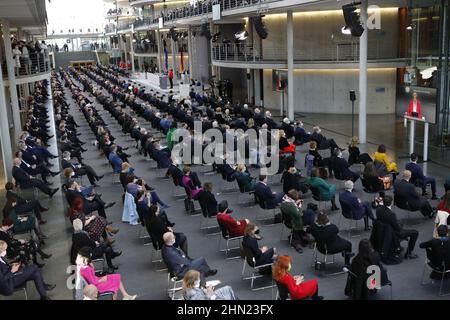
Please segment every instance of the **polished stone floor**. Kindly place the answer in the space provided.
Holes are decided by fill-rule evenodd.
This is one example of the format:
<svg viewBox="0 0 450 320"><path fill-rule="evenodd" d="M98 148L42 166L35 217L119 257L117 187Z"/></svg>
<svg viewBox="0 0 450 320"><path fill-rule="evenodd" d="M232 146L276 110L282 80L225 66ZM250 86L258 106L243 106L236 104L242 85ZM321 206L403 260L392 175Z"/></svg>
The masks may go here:
<svg viewBox="0 0 450 320"><path fill-rule="evenodd" d="M122 189L120 185L112 183L112 176L110 166L92 143L95 138L81 115L75 107L71 111L80 126L81 140L88 142L85 146L88 150L84 155L84 161L95 168L99 174L106 174L96 190L106 202L113 201L118 203L107 211L108 219L121 229L116 238L115 248L123 251L122 255L115 260L124 283L130 293L137 293L140 299L166 299L167 272L157 270L157 266L151 263L151 246L145 246L138 237L141 227L121 223L122 207L121 199ZM270 289L251 291L249 281L241 278L243 259L225 260L223 253L218 251L218 236L208 236L199 229L200 217L187 216L182 201L175 200L171 181L163 179L164 170L151 169L151 164L142 157L134 147L133 140L121 133L116 121L105 111L102 116L109 124L118 144L130 147L127 152L133 156L129 159L138 174L154 187L161 198L172 206L166 211L171 220L176 221L175 231L182 231L187 235L189 242L189 255L193 257L204 256L212 268L220 270L214 278L232 286L238 296L242 299L263 300L272 299L274 292ZM42 270L47 282L56 283L57 287L50 295L52 299L72 299L72 291L67 288L66 283L67 277L66 270L69 265L69 253L71 242L71 226L66 215L65 203L59 191L52 201L40 193L43 204L52 208L44 215L49 222L42 228L49 237L45 250L54 255ZM318 278L320 293L327 299L347 299L344 292L347 275L341 275L330 277L321 276L311 267L312 249L306 248L303 254L299 254L288 245L286 233L281 240L281 225L267 227L261 226L261 245L276 247L279 254L288 254L293 257L292 274L304 273L306 279ZM425 257L424 251L416 248L415 252L421 257L415 260L407 260L396 266L387 266L389 278L393 281L393 299L438 299L438 284L422 285L421 280ZM234 210L234 218L248 218L254 221L259 208L248 208L238 204L247 199L240 199L237 194L221 194L215 197L219 200L226 199ZM334 119L330 116L316 121L324 127L324 134L334 138L341 146L345 146L348 137L336 133L339 128L330 126L343 120L338 116ZM450 175L450 170L433 162L425 163L428 174L437 178L438 194L443 195L443 178ZM419 242L431 239L434 223L419 214L412 218L420 223L413 227L419 230ZM369 237L369 233L364 233L359 237L349 238L347 231L348 225L344 221L340 226L342 236L351 240L355 251L360 238ZM220 192L221 180L217 175L199 175L202 182L211 181L215 187L215 192ZM384 133L379 140L388 144L388 154L394 158L400 157L403 151L396 151ZM297 166L303 168L306 146L297 149ZM358 180L356 184L356 192L362 199L370 201L373 197L361 191L361 184ZM390 299L389 289L382 289L375 299ZM344 261L340 255L336 255L336 268L331 270L341 270ZM338 225L340 211L329 214L332 221ZM28 287L32 299L36 299L37 295L31 282ZM406 159L398 159L399 168L404 168ZM151 127L145 120L139 119L141 127ZM408 216L401 211L397 211L399 219L404 219ZM268 285L272 282L263 280L255 285ZM342 187L340 183L330 178L330 182ZM12 299L23 299L21 295L17 293ZM280 191L282 186L273 186L273 190ZM323 210L330 212L330 207L328 203ZM58 176L54 180L56 186L60 183ZM67 99L71 103L70 94L66 92ZM371 142L378 143L372 137L368 135ZM446 289L450 291L450 283L446 283ZM373 146L368 144L368 149L372 152ZM195 167L200 172L205 168ZM303 122L310 122L308 116ZM253 176L258 174L252 169ZM307 204L312 199L305 199ZM341 123L341 128L347 128ZM94 104L101 110L101 106ZM436 201L431 202L436 206ZM227 187L232 186L230 182Z"/></svg>

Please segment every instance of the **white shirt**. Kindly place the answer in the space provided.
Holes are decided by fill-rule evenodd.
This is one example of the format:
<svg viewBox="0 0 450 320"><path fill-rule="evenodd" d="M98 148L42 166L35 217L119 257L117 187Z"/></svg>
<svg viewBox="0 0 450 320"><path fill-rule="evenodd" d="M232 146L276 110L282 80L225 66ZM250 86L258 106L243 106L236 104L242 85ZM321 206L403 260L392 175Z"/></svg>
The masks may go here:
<svg viewBox="0 0 450 320"><path fill-rule="evenodd" d="M450 214L447 212L446 211L438 210L435 220L435 224L439 225L437 226L443 225L447 225L447 218L448 218ZM436 225L434 229L433 237L436 238L438 237Z"/></svg>
<svg viewBox="0 0 450 320"><path fill-rule="evenodd" d="M413 101L413 108L412 112L417 112L417 101Z"/></svg>

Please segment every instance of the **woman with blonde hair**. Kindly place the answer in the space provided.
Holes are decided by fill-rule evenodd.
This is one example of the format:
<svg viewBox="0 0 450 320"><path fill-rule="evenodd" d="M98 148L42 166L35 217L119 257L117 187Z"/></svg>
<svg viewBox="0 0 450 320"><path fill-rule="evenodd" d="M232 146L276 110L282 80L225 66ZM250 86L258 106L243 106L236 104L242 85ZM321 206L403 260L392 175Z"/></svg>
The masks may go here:
<svg viewBox="0 0 450 320"><path fill-rule="evenodd" d="M249 192L254 191L256 180L255 178L251 177L251 175L248 171L245 165L246 164L238 164L236 170L235 174L236 180L237 180L240 187L242 186L243 191L245 192Z"/></svg>
<svg viewBox="0 0 450 320"><path fill-rule="evenodd" d="M297 276L293 276L288 273L291 271L291 265L292 261L291 257L287 255L283 255L278 257L276 261L272 267L272 276L275 281L282 284L286 286L290 294L291 300L298 300L305 299L310 297L314 300L321 300L324 298L318 295L318 285L317 280L304 281L304 275Z"/></svg>
<svg viewBox="0 0 450 320"><path fill-rule="evenodd" d="M225 286L221 288L215 290L213 286L209 286L204 289L200 287L200 273L195 270L188 270L183 279L183 295L186 300L238 300L233 290L230 286Z"/></svg>
<svg viewBox="0 0 450 320"><path fill-rule="evenodd" d="M358 146L359 142L359 138L357 136L353 136L350 141L348 151L349 151L349 155L348 160L349 165L358 164L356 163L361 163L365 165L369 162L372 161L371 157L366 153L361 154Z"/></svg>

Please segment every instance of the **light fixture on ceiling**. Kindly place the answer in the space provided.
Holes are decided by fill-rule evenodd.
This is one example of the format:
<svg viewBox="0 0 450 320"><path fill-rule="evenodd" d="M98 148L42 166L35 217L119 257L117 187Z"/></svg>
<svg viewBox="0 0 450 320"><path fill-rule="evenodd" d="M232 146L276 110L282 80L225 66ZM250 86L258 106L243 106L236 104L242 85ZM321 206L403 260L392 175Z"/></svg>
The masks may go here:
<svg viewBox="0 0 450 320"><path fill-rule="evenodd" d="M432 78L434 70L435 71L437 71L437 67L435 66L428 68L421 71L420 72L422 79L426 80Z"/></svg>
<svg viewBox="0 0 450 320"><path fill-rule="evenodd" d="M351 35L351 29L346 27L347 26L343 26L341 29L342 34L347 35Z"/></svg>

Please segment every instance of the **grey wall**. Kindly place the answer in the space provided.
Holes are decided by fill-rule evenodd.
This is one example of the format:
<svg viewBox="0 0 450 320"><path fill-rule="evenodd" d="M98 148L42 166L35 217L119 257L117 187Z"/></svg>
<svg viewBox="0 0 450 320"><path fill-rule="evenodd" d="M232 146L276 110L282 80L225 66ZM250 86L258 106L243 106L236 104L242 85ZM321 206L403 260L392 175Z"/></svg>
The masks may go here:
<svg viewBox="0 0 450 320"><path fill-rule="evenodd" d="M209 41L205 37L197 35L196 37L192 37L193 48L193 52L189 53L189 57L192 57L193 73L191 70L191 77L198 80L203 83L207 83L210 76L210 66L209 62L210 50Z"/></svg>
<svg viewBox="0 0 450 320"><path fill-rule="evenodd" d="M359 75L358 70L296 70L294 73L294 94L295 112L322 113L336 113L347 114L351 113L351 104L349 100L349 90L356 90L358 100L358 81ZM368 114L390 114L395 113L396 95L396 69L370 69L368 73L368 104L367 108ZM266 108L280 110L280 93L273 91L272 84L272 70L265 69L263 73L264 83L264 104ZM358 103L355 103L355 110L358 114Z"/></svg>
<svg viewBox="0 0 450 320"><path fill-rule="evenodd" d="M224 80L227 79L231 80L233 87L233 101L239 100L241 102L247 101L247 78L245 69L225 68L220 68L220 78Z"/></svg>
<svg viewBox="0 0 450 320"><path fill-rule="evenodd" d="M341 28L345 24L343 15L341 10L327 11L310 13L306 12L298 13L294 13L294 59L299 60L335 60L338 55L341 59L346 58L351 51L352 40L356 49L358 45L358 39L346 35L342 35ZM398 56L398 9L381 9L381 30L369 30L369 48L368 52L369 58L394 58ZM267 39L262 41L263 45L262 51L264 59L281 59L286 60L287 51L286 46L286 14L280 14L278 15L267 15L264 19L269 34Z"/></svg>

